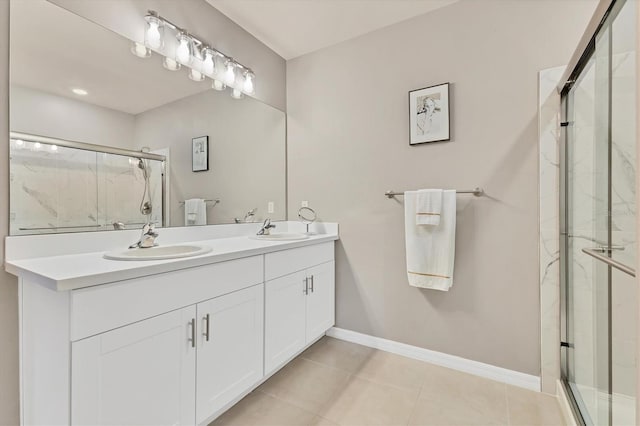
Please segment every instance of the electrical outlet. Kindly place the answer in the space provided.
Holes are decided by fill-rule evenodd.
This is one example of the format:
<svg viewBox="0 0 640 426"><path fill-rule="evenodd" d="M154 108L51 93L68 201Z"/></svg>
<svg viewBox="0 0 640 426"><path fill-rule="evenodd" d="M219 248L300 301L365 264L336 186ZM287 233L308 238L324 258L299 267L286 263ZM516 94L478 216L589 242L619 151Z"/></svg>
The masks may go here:
<svg viewBox="0 0 640 426"><path fill-rule="evenodd" d="M308 201L304 200L306 201L301 201L301 207L308 207L309 205Z"/></svg>
<svg viewBox="0 0 640 426"><path fill-rule="evenodd" d="M274 202L270 201L269 203L268 201L268 213L274 213Z"/></svg>

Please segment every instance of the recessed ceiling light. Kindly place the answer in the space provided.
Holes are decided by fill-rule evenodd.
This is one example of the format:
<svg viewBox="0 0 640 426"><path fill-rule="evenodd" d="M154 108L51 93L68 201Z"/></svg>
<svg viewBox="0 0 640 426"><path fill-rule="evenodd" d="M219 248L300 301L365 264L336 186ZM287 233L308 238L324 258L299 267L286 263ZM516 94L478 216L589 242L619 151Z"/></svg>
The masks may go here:
<svg viewBox="0 0 640 426"><path fill-rule="evenodd" d="M88 94L89 93L85 90L80 88L74 88L73 87L72 92L77 95L84 96Z"/></svg>

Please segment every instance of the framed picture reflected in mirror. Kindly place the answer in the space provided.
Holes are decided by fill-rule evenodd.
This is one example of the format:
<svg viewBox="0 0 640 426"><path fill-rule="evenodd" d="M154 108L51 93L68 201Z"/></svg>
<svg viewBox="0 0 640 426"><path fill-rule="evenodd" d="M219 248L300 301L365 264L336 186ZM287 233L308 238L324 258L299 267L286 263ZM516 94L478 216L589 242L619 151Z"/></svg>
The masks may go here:
<svg viewBox="0 0 640 426"><path fill-rule="evenodd" d="M192 171L194 172L209 171L209 157L208 153L209 149L209 136L200 136L202 137L192 138Z"/></svg>

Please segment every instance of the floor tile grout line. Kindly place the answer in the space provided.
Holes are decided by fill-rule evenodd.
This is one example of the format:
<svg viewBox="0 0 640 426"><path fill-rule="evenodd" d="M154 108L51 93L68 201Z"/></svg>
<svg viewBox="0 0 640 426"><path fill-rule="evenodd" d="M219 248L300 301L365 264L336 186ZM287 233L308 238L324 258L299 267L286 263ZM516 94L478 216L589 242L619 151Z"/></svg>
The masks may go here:
<svg viewBox="0 0 640 426"><path fill-rule="evenodd" d="M300 358L313 363L327 367L335 371L342 372L354 377L366 380L373 383L394 388L403 391L412 391L416 389L421 392L422 387L422 383L418 386L415 387L411 386L404 386L380 380L375 380L369 377L344 369L340 368L318 361L304 357L301 353ZM373 350L377 352L385 353L386 352L375 349ZM408 359L413 359L399 355L398 354L397 356ZM419 360L415 360L419 362Z"/></svg>
<svg viewBox="0 0 640 426"><path fill-rule="evenodd" d="M266 396L277 400L283 403L292 407L303 411L314 416L315 417L320 417L325 418L319 413L317 413L293 403L289 401L287 401L275 395L272 395L261 390L257 389L256 390Z"/></svg>
<svg viewBox="0 0 640 426"><path fill-rule="evenodd" d="M412 409L409 417L406 424L408 426L411 422L418 406L418 405L424 384L424 379L421 385L417 395Z"/></svg>

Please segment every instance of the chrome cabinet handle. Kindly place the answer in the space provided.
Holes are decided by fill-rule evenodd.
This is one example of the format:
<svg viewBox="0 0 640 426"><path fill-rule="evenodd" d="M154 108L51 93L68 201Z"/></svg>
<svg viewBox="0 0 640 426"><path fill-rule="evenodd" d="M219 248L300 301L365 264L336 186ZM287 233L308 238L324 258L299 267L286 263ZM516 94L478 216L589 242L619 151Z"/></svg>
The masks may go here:
<svg viewBox="0 0 640 426"><path fill-rule="evenodd" d="M196 329L195 318L194 318L189 322L191 329L191 335L190 339L188 339L191 343L191 347L194 348L196 347Z"/></svg>
<svg viewBox="0 0 640 426"><path fill-rule="evenodd" d="M305 277L304 281L304 285L303 294L308 295L308 284L309 278L307 277Z"/></svg>
<svg viewBox="0 0 640 426"><path fill-rule="evenodd" d="M205 340L208 342L210 339L210 314L207 314L207 315L203 317L203 319L205 323L205 332L202 334L205 336Z"/></svg>
<svg viewBox="0 0 640 426"><path fill-rule="evenodd" d="M310 278L311 282L311 291L313 294L314 290L314 277L312 274Z"/></svg>

